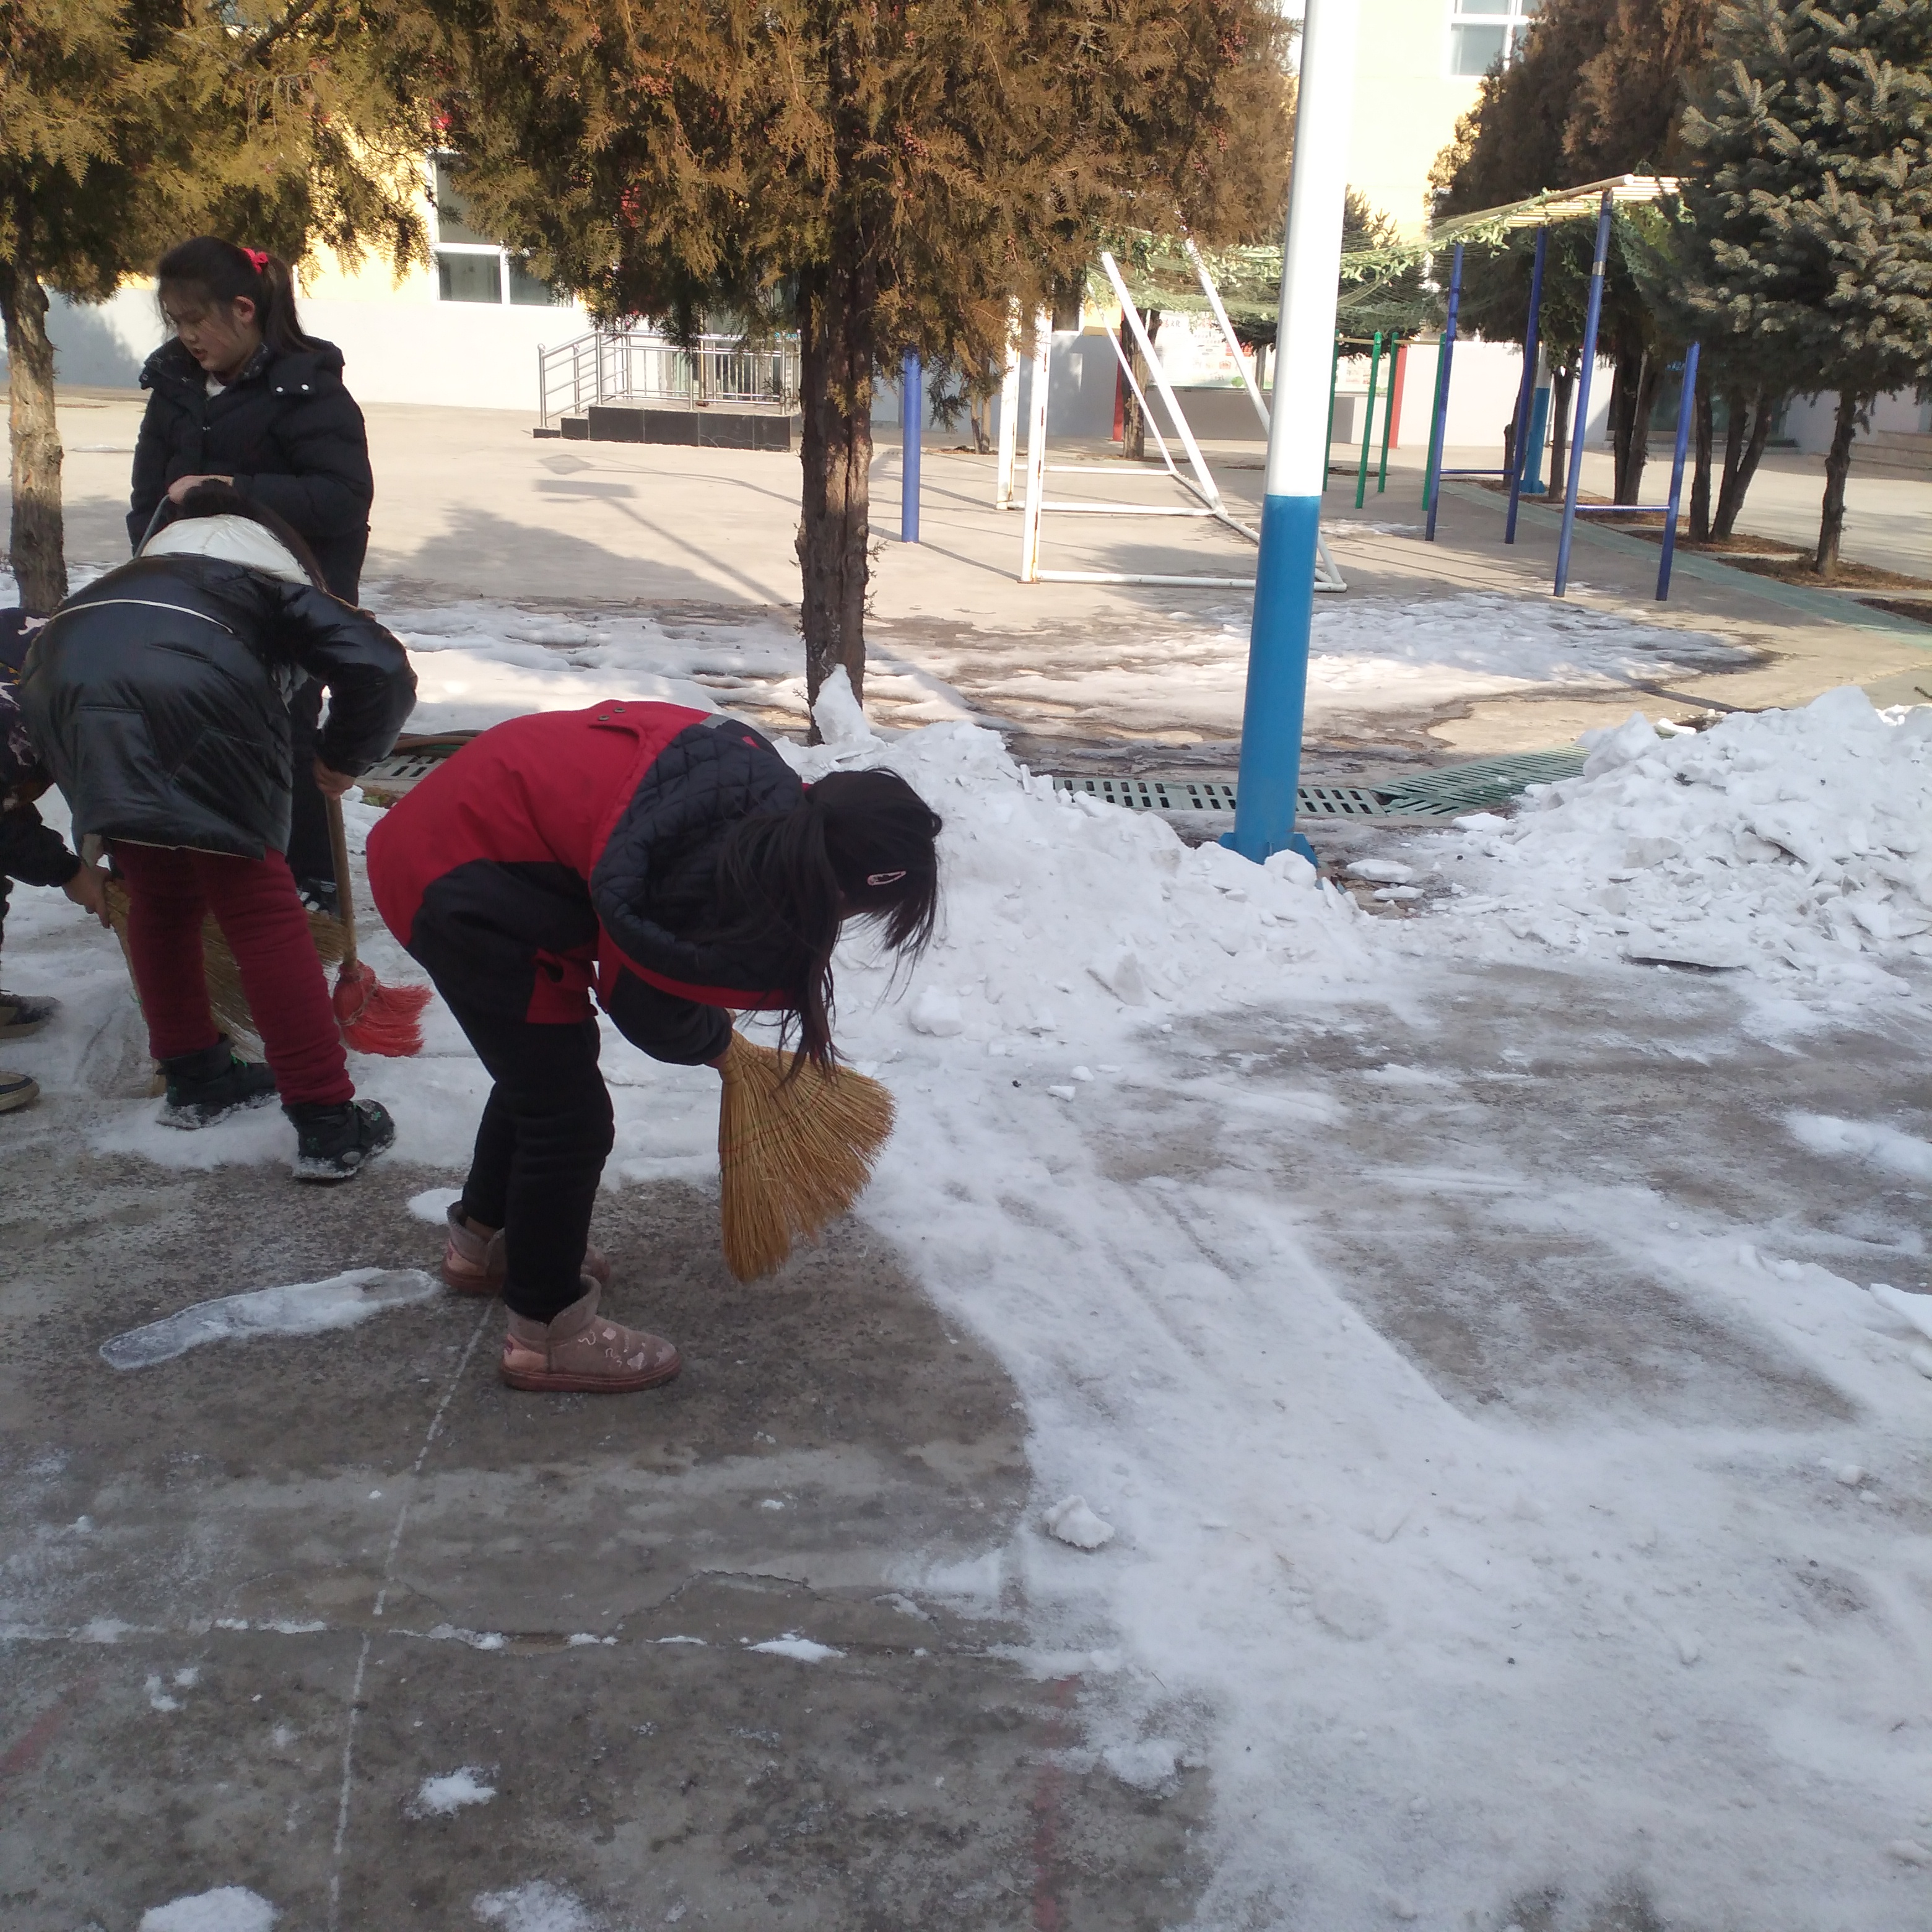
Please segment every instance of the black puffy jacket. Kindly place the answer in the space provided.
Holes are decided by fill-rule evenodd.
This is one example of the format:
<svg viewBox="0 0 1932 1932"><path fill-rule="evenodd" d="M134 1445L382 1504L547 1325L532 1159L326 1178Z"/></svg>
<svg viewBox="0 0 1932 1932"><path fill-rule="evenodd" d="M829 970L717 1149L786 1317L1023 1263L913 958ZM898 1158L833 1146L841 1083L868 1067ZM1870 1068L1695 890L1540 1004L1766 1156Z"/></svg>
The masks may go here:
<svg viewBox="0 0 1932 1932"><path fill-rule="evenodd" d="M172 555L136 559L71 596L34 636L19 692L30 737L72 807L74 832L260 858L266 848L286 851L290 826L291 762L289 701L307 674L328 688L330 710L316 749L331 769L356 775L388 753L415 702L415 680L402 645L371 617L314 587L212 556Z"/></svg>
<svg viewBox="0 0 1932 1932"><path fill-rule="evenodd" d="M137 549L168 487L182 476L230 476L238 493L281 516L313 548L329 589L347 602L356 602L368 540L374 486L363 416L343 382L344 356L333 344L314 340L302 352L280 352L263 344L241 375L217 397L207 394L206 373L178 341L170 341L150 356L140 375L140 385L151 392L136 445L128 530Z"/></svg>

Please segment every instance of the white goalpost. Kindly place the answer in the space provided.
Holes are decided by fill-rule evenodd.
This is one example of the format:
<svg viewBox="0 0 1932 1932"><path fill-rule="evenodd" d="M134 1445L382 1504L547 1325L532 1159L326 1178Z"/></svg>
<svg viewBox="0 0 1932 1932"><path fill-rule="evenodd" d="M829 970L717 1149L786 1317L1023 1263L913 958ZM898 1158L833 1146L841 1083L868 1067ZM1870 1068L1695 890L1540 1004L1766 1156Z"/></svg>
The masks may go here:
<svg viewBox="0 0 1932 1932"><path fill-rule="evenodd" d="M1040 566L1041 523L1047 513L1213 519L1258 547L1260 532L1229 511L1112 254L1102 251L1100 261L1186 458L1187 474L1180 468L1117 333L1108 332L1119 370L1154 441L1166 478L1194 500L1190 503L1144 504L1048 500L1044 491L1047 472L1092 475L1091 464L1052 464L1046 461L1046 418L1051 364L1050 319L1043 310L1037 317L1025 447L1026 472L1019 580L1243 589L1253 587L1253 576L1058 570ZM999 459L996 472L995 506L1011 508L1018 412L1019 365L1016 348L1010 345L1002 386ZM1190 240L1187 255L1243 378L1265 434L1270 418L1204 263ZM1316 589L1337 592L1347 588L1323 543L1319 548Z"/></svg>

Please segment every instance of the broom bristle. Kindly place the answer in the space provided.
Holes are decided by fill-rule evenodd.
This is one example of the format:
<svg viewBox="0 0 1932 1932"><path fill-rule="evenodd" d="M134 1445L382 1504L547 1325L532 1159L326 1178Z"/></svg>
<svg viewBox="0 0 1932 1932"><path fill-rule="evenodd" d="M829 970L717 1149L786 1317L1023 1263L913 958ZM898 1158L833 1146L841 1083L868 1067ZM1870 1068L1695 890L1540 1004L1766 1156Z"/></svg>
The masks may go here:
<svg viewBox="0 0 1932 1932"><path fill-rule="evenodd" d="M754 1044L735 1033L721 1069L723 1080L719 1130L723 1246L728 1264L740 1280L751 1280L776 1269L800 1239L809 1239L851 1208L871 1178L873 1166L893 1127L894 1108L890 1093L878 1082L845 1068L826 1073L807 1063L788 1081L790 1055Z"/></svg>
<svg viewBox="0 0 1932 1932"><path fill-rule="evenodd" d="M333 994L333 1008L345 1043L358 1052L387 1057L411 1057L421 1052L424 1042L419 1017L432 997L430 988L415 986L388 986L382 983L368 965L359 962L352 967L344 965L338 976Z"/></svg>

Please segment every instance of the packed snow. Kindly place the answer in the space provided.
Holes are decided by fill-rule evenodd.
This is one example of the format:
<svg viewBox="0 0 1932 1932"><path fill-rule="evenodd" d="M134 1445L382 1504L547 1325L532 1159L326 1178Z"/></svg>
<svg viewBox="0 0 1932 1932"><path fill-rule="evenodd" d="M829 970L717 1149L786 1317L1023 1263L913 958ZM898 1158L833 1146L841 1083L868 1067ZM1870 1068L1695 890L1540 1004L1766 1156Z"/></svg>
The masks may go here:
<svg viewBox="0 0 1932 1932"><path fill-rule="evenodd" d="M844 1652L794 1632L747 1646L750 1650L761 1654L786 1657L800 1662L814 1664L843 1658Z"/></svg>
<svg viewBox="0 0 1932 1932"><path fill-rule="evenodd" d="M496 1796L496 1787L484 1781L485 1773L479 1766L464 1766L448 1774L426 1778L421 1782L408 1808L411 1816L419 1818L450 1816L464 1808L486 1804Z"/></svg>
<svg viewBox="0 0 1932 1932"><path fill-rule="evenodd" d="M502 1928L502 1932L600 1932L599 1923L572 1893L548 1881L536 1880L515 1888L478 1894L472 1903L474 1916L484 1924Z"/></svg>
<svg viewBox="0 0 1932 1932"><path fill-rule="evenodd" d="M1212 1778L1202 1927L1292 1922L1355 1932L1394 1921L1488 1928L1504 1880L1560 1872L1582 1901L1640 1867L1669 1921L1774 1932L1890 1932L1923 1917L1932 1811L1922 1499L1932 1453L1922 1244L1858 1276L1786 1253L1778 1229L1590 1183L1545 1200L1522 1174L1425 1144L1367 1177L1332 1166L1350 1100L1267 1030L1285 1012L1359 1046L1364 1082L1400 1104L1456 1105L1459 1077L1380 1052L1388 1016L1453 1031L1443 975L1526 959L1583 977L1700 967L1782 1017L1922 1004L1932 953L1932 711L1878 714L1855 692L1667 740L1636 722L1600 739L1584 776L1454 830L1408 838L1360 891L1416 893L1373 915L1292 856L1258 866L1024 772L965 714L886 734L836 690L820 715L827 743L786 752L804 775L878 762L901 770L946 818L944 931L909 980L856 937L839 964L839 1039L852 1059L892 1087L901 1123L861 1210L944 1312L998 1352L1024 1405L1035 1490L1024 1529L977 1562L939 1570L910 1559L895 1588L1025 1619L1024 1662L1042 1677L1078 1678L1096 1762L1152 1796L1195 1764ZM1696 1423L1664 1425L1590 1407L1586 1389L1552 1420L1457 1406L1376 1323L1313 1232L1322 1200L1345 1182L1382 1186L1395 1214L1549 1212L1570 1232L1676 1284L1680 1303L1744 1330L1843 1412L1772 1424L1709 1405ZM77 1130L94 1148L187 1166L274 1160L287 1150L272 1115L189 1136L156 1127L118 954L56 894L20 892L9 925L9 984L63 991L61 1023L5 1054L46 1087L50 1102L9 1126L18 1139ZM692 644L638 621L585 618L580 640L504 634L501 610L477 605L415 637L433 721L457 724L615 694L768 703L761 636ZM1447 599L1338 663L1418 664L1427 679L1546 677L1558 654L1586 681L1696 661L1691 634L1592 622L1498 636L1499 614ZM605 1045L619 1135L606 1184L716 1175L716 1078L644 1062L613 1034ZM460 1174L488 1081L440 1004L418 1060L354 1060L361 1090L391 1106L408 1159ZM1923 1186L1932 1145L1889 1122L1794 1112L1766 1132L1862 1186ZM595 1922L573 1894L544 1880L476 1898L476 1916L512 1932L586 1932ZM1046 1522L1055 1498L1114 1532L1100 1549ZM749 1648L814 1662L838 1653L791 1632ZM366 951L385 980L421 975L382 934ZM109 1346L163 1330L200 1341L190 1309ZM505 1640L442 1625L427 1634L491 1650ZM411 1203L422 1222L440 1220L446 1188ZM357 849L375 814L351 806Z"/></svg>
<svg viewBox="0 0 1932 1932"><path fill-rule="evenodd" d="M139 1932L269 1932L281 1916L272 1905L250 1890L238 1886L226 1886L177 1899L167 1904L148 1910L140 1921Z"/></svg>
<svg viewBox="0 0 1932 1932"><path fill-rule="evenodd" d="M440 1292L437 1284L421 1270L365 1268L348 1270L324 1280L262 1288L196 1304L162 1319L116 1335L102 1345L100 1353L110 1366L124 1370L153 1366L210 1342L274 1335L304 1336L353 1327L384 1310L424 1301Z"/></svg>

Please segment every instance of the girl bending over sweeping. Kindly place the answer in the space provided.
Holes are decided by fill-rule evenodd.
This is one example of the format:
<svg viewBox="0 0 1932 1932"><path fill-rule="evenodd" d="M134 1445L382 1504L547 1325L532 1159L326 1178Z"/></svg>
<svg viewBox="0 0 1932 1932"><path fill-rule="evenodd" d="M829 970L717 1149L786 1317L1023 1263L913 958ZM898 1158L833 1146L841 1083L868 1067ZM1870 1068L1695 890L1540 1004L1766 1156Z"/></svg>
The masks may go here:
<svg viewBox="0 0 1932 1932"><path fill-rule="evenodd" d="M449 1212L444 1279L465 1292L502 1292L508 1316L501 1374L513 1388L626 1392L669 1381L682 1364L671 1342L600 1317L598 1294L610 1270L587 1239L600 1174L614 1142L613 1108L601 1075L592 994L632 1044L669 1064L719 1065L732 1039L728 1009L780 1010L795 1019L800 1053L819 1068L832 1066L832 951L847 919L874 920L893 950L916 953L931 936L937 904L937 817L896 775L879 770L834 773L807 788L760 734L738 721L664 703L609 702L584 711L530 716L483 732L385 814L368 842L370 890L388 926L430 974L494 1080L462 1196Z"/></svg>
<svg viewBox="0 0 1932 1932"><path fill-rule="evenodd" d="M277 516L220 484L202 484L184 496L178 518L148 538L140 556L70 597L34 638L19 692L29 732L71 807L74 832L104 837L129 893L126 944L154 1054L167 1080L164 1122L190 1130L279 1097L298 1134L297 1178L327 1183L348 1179L394 1138L389 1115L377 1102L357 1100L322 964L286 857L291 818L291 717L310 679L327 688L330 710L310 758L316 783L335 797L389 749L415 701L415 680L402 645L372 618L327 593L302 538ZM202 921L211 912L232 952L268 1059L266 1068L238 1060L212 1018L204 969Z"/></svg>

